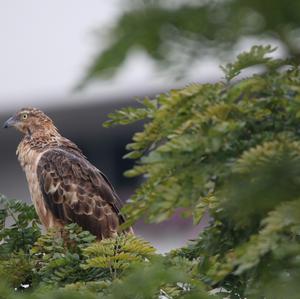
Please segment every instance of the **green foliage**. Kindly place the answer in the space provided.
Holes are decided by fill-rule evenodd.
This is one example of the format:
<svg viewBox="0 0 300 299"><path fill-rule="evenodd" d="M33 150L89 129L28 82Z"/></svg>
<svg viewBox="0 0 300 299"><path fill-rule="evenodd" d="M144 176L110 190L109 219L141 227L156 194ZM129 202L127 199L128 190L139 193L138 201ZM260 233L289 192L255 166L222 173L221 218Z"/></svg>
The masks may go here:
<svg viewBox="0 0 300 299"><path fill-rule="evenodd" d="M132 222L146 214L150 221L161 221L171 216L176 208L185 208L195 215L199 220L199 207L202 213L206 209L205 203L210 202L215 189L224 184L231 172L229 163L233 163L243 152L257 145L280 136L289 136L292 140L297 138L298 133L295 129L299 118L297 100L293 101L299 91L299 73L297 67L291 67L289 71L281 72L274 70L263 76L256 75L233 84L222 83L199 85L194 84L181 90L174 90L155 99L152 107L148 111L146 119L151 120L145 126L143 131L135 134L132 143L127 147L131 152L126 156L135 159L141 157L134 168L125 173L129 176L144 175L147 179L132 198L125 211ZM273 65L273 61L269 59L268 54L274 50L269 47L255 47L247 54L240 55L237 61L227 68L226 76L233 77L232 73L237 74L241 71L243 67L268 61L268 65ZM134 120L134 112L132 108L126 122ZM115 124L121 114L117 113L110 123ZM124 123L125 116L124 112L120 119L120 124ZM140 107L136 112L140 116Z"/></svg>
<svg viewBox="0 0 300 299"><path fill-rule="evenodd" d="M90 271L86 271L81 267L81 263L84 263L85 259L83 252L84 248L94 241L95 237L86 231L82 231L81 228L74 224L70 224L60 231L53 230L49 230L47 234L40 237L31 249L31 258L34 264L33 273L33 284L37 286L40 284L45 285L53 285L62 286L82 280L89 281L105 276L105 273L93 269Z"/></svg>
<svg viewBox="0 0 300 299"><path fill-rule="evenodd" d="M229 81L240 74L242 70L252 66L262 65L267 68L268 71L275 70L281 66L288 64L288 60L277 59L273 59L267 55L277 50L269 45L267 46L253 46L250 51L244 52L237 56L237 59L235 63L229 63L225 66L221 66L221 68L225 74L225 78Z"/></svg>
<svg viewBox="0 0 300 299"><path fill-rule="evenodd" d="M4 256L13 252L23 251L26 253L28 253L32 245L37 239L40 235L39 221L33 206L30 206L23 202L15 200L9 200L2 195L0 198L0 241L1 239L0 248L0 255ZM9 230L6 225L9 223Z"/></svg>
<svg viewBox="0 0 300 299"><path fill-rule="evenodd" d="M132 264L144 262L153 256L156 250L147 242L132 235L121 235L116 238L103 240L102 242L95 243L84 249L84 253L88 258L86 264L82 266L86 269L94 268L107 269L111 275L111 279L115 279L125 270L129 268Z"/></svg>
<svg viewBox="0 0 300 299"><path fill-rule="evenodd" d="M32 265L29 257L29 253L33 243L39 238L40 234L39 221L33 206L30 206L25 203L15 200L10 200L1 195L0 200L0 276L1 280L8 280L13 287L18 288L22 288L22 284L27 284L31 282L31 269Z"/></svg>
<svg viewBox="0 0 300 299"><path fill-rule="evenodd" d="M184 208L185 216L189 210L197 223L205 213L209 213L211 220L207 228L187 247L172 253L173 258L177 256L187 258L199 265L192 275L213 289L219 289L223 297L238 298L297 298L299 290L297 283L300 274L298 262L299 254L299 221L300 159L299 126L300 80L299 67L283 60L271 59L269 54L275 50L270 47L256 47L238 56L237 61L223 68L227 81L214 84L192 85L180 90L174 90L155 99L152 109L148 111L143 131L135 134L132 143L127 146L131 152L126 156L137 160L135 167L125 173L129 176L143 175L145 179L123 210L132 222L144 216L150 221L161 221L171 216L177 208ZM242 80L231 82L244 68L257 65L265 66L264 75L254 75ZM134 121L134 109L128 118L123 113L120 124ZM116 124L119 117L117 113L110 124Z"/></svg>
<svg viewBox="0 0 300 299"><path fill-rule="evenodd" d="M300 50L299 44L300 14L300 1L290 0L285 1L277 0L270 2L256 0L193 1L193 0L180 1L166 0L143 1L139 0L126 0L124 6L124 12L113 27L106 29L106 34L111 38L106 40L106 46L92 62L83 84L92 79L96 79L100 76L114 74L132 51L137 49L145 52L155 61L162 71L168 69L169 73L182 76L188 71L195 61L202 59L207 56L216 57L222 57L232 55L232 50L236 45L240 45L241 39L249 37L258 40L271 40L275 43L283 44L286 51L286 56L296 56L299 60Z"/></svg>
<svg viewBox="0 0 300 299"><path fill-rule="evenodd" d="M213 296L209 296L201 287L194 284L190 281L190 277L178 266L164 264L163 260L159 259L150 265L143 267L138 267L121 282L116 281L112 287L112 292L113 298L127 299L134 298L142 298L149 299L162 297L159 298L196 298L203 299L216 298Z"/></svg>
<svg viewBox="0 0 300 299"><path fill-rule="evenodd" d="M52 229L41 236L39 227L36 222L37 218L33 207L21 202L2 197L3 206L1 211L2 219L2 233L1 246L5 249L0 256L0 273L1 281L7 283L0 286L0 298L10 299L67 298L131 298L136 295L142 298L154 298L159 295L163 295L169 298L184 298L185 295L198 296L197 298L208 298L200 282L193 282L191 270L195 265L184 258L169 259L155 254L155 249L146 241L133 235L122 234L114 238L96 242L95 237L75 224L71 224L59 229ZM22 243L17 243L22 228L26 233L23 237ZM5 221L7 217L10 217L16 221ZM35 239L29 232L34 232Z"/></svg>
<svg viewBox="0 0 300 299"><path fill-rule="evenodd" d="M126 125L143 119L147 117L150 117L152 113L156 110L157 106L157 105L156 101L146 98L142 101L137 101L143 105L143 107L141 108L135 108L129 107L122 109L119 110L114 113L109 114L108 117L110 118L104 125L104 126L109 127L110 125L119 124Z"/></svg>
<svg viewBox="0 0 300 299"><path fill-rule="evenodd" d="M0 287L0 298L89 298L93 299L162 298L222 298L299 299L300 215L300 132L299 127L300 111L300 75L298 66L285 61L270 59L269 54L274 50L270 47L253 47L250 52L241 54L235 62L224 67L226 81L214 84L193 85L161 95L153 100L147 99L141 103L141 108L126 108L113 115L106 125L125 124L145 119L144 130L133 135L133 142L128 145L129 154L125 157L137 160L134 168L126 172L130 176L143 175L144 181L124 209L130 224L142 217L152 221L162 221L173 215L176 209L183 208L185 214L193 215L196 224L207 213L210 219L206 227L197 238L185 246L162 256L157 254L149 243L133 235L123 235L98 242L87 232L73 224L41 236L33 208L19 202L1 199L2 208L0 212L0 278L8 284ZM266 66L263 75L253 75L247 79L231 81L245 68L257 65Z"/></svg>

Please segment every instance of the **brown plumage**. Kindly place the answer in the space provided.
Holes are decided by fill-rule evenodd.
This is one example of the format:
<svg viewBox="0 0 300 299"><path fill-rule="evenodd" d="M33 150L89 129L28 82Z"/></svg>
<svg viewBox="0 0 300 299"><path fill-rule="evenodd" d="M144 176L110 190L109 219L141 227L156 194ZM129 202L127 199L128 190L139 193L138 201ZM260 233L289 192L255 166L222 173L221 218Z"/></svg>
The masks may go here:
<svg viewBox="0 0 300 299"><path fill-rule="evenodd" d="M119 227L125 220L120 213L121 203L115 191L105 175L89 162L78 147L71 141L61 136L50 118L41 111L35 108L23 108L4 124L4 128L13 127L25 134L17 149L17 156L26 175L32 200L38 215L42 223L46 228L59 227L72 222L76 223L101 239L116 236L119 232Z"/></svg>

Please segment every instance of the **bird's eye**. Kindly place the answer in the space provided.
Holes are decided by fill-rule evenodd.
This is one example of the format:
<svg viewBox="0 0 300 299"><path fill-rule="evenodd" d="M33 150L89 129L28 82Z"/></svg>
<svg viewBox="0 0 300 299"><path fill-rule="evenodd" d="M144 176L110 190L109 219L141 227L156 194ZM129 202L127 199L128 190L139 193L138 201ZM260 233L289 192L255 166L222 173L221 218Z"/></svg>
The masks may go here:
<svg viewBox="0 0 300 299"><path fill-rule="evenodd" d="M22 117L23 119L27 119L28 115L27 114L23 114Z"/></svg>

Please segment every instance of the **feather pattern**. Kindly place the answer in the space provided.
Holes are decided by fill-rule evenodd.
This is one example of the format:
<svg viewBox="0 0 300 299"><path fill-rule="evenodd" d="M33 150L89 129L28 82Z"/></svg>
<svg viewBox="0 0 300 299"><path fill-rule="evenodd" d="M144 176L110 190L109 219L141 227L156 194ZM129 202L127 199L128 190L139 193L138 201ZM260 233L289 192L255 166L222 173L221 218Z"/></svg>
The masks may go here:
<svg viewBox="0 0 300 299"><path fill-rule="evenodd" d="M20 117L27 113L26 121L21 121L17 124L17 128L25 135L18 147L17 155L21 165L25 171L32 199L40 219L47 229L53 227L59 227L72 222L79 224L83 229L88 230L100 239L116 236L120 231L120 224L124 223L125 219L120 213L121 203L113 187L103 173L89 162L78 147L71 141L61 136L50 118L38 109L32 108L27 108L19 112ZM131 227L125 232L132 232Z"/></svg>
<svg viewBox="0 0 300 299"><path fill-rule="evenodd" d="M48 207L56 218L61 219L64 223L75 222L85 229L90 231L99 238L105 238L117 235L119 225L125 221L120 214L120 207L117 195L113 190L102 173L79 155L70 153L64 149L56 148L47 151L42 155L37 166L37 174L43 197Z"/></svg>

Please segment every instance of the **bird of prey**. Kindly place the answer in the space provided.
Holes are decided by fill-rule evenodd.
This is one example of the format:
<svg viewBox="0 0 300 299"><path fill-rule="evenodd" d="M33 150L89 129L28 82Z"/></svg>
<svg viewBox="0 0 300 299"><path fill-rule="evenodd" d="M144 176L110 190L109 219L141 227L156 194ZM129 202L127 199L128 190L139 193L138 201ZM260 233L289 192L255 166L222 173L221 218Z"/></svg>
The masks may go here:
<svg viewBox="0 0 300 299"><path fill-rule="evenodd" d="M14 127L25 135L17 148L18 159L25 172L32 200L41 222L47 229L55 227L60 228L69 223L76 223L93 234L99 239L114 237L120 232L120 225L125 221L120 212L121 203L113 187L105 175L89 162L78 147L74 143L60 135L52 120L41 111L35 108L23 108L5 122L4 128ZM126 232L133 232L129 228Z"/></svg>

